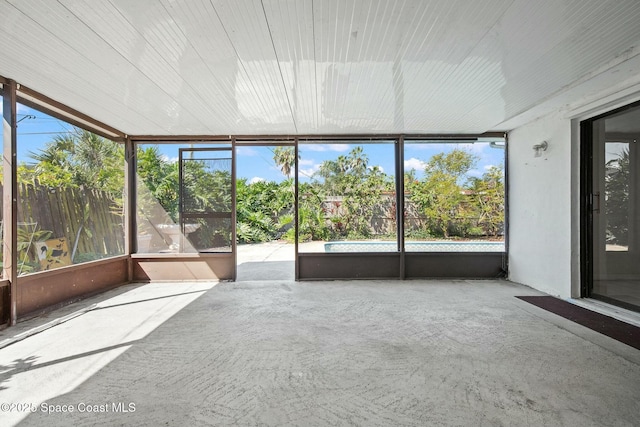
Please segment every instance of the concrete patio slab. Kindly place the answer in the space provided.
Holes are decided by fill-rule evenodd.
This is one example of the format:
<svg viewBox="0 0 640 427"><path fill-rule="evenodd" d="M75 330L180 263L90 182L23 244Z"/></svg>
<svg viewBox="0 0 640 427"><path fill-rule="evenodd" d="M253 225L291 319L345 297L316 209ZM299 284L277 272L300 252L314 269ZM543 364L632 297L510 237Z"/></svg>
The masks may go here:
<svg viewBox="0 0 640 427"><path fill-rule="evenodd" d="M238 264L237 275L237 281L266 280L294 280L295 276L295 245L282 242L269 242L267 243L238 245L237 250L237 260Z"/></svg>

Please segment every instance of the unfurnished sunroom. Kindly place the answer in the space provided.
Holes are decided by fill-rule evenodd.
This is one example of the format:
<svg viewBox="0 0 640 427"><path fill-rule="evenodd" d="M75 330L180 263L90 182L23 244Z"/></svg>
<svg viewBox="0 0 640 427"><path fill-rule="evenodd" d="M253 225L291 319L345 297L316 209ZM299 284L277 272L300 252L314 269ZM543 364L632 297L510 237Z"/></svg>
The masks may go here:
<svg viewBox="0 0 640 427"><path fill-rule="evenodd" d="M79 2L1 1L3 132L3 318L6 323L53 305L134 280L191 279L234 279L238 242L262 239L251 225L269 223L238 209L239 198L278 188L283 200L277 214L278 236L293 242L296 278L504 277L562 297L596 297L631 308L638 308L638 185L636 141L640 132L636 101L640 100L639 5L633 1L493 1L476 2L264 1L238 2ZM240 160L266 146L276 159L282 176L273 188L239 174Z"/></svg>

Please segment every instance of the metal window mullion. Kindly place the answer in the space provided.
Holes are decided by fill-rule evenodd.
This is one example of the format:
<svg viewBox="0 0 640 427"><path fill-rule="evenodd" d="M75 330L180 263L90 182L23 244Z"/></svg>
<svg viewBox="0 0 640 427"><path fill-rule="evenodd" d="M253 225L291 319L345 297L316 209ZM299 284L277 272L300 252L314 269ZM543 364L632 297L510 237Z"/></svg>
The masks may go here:
<svg viewBox="0 0 640 427"><path fill-rule="evenodd" d="M403 279L406 277L405 272L405 249L404 226L404 139L401 135L396 142L395 147L396 190L396 214L397 242L400 255L399 278Z"/></svg>
<svg viewBox="0 0 640 427"><path fill-rule="evenodd" d="M295 236L294 241L294 252L295 256L294 260L295 280L298 281L300 277L299 260L299 175L298 177L299 171L298 159L299 153L299 141L297 137L295 138L294 153L294 232Z"/></svg>
<svg viewBox="0 0 640 427"><path fill-rule="evenodd" d="M504 132L504 139L505 148L504 153L504 172L503 170L504 182L503 196L504 204L504 213L503 226L505 250L503 258L503 269L505 278L508 278L509 272L509 245L510 241L509 224L510 209L509 204L509 187L510 183L509 176L509 138L508 133Z"/></svg>
<svg viewBox="0 0 640 427"><path fill-rule="evenodd" d="M3 218L3 278L10 281L10 314L9 323L12 327L17 321L17 209L17 200L18 196L17 177L17 83L9 79L3 87Z"/></svg>
<svg viewBox="0 0 640 427"><path fill-rule="evenodd" d="M125 202L124 212L125 242L125 253L128 255L137 252L137 238L136 207L137 203L136 188L136 165L137 161L136 154L136 147L129 137L125 142L125 162L124 166L125 180L124 196Z"/></svg>
<svg viewBox="0 0 640 427"><path fill-rule="evenodd" d="M128 136L124 141L125 146L124 179L124 230L125 244L124 251L128 258L127 278L129 282L133 281L134 275L134 267L130 254L138 252L137 227L137 184L136 180L137 166L136 146Z"/></svg>
<svg viewBox="0 0 640 427"><path fill-rule="evenodd" d="M231 204L232 208L231 217L231 245L233 257L233 275L232 280L236 282L237 276L237 222L236 177L237 170L236 167L236 148L237 142L235 137L231 137L231 193L232 199Z"/></svg>
<svg viewBox="0 0 640 427"><path fill-rule="evenodd" d="M178 194L178 201L179 205L178 212L178 219L180 234L178 249L178 253L182 253L183 249L183 241L184 229L183 222L184 196L184 176L183 169L184 165L183 160L183 150L182 147L179 151L179 164L178 170L179 174L178 181L179 185L178 186L179 193Z"/></svg>

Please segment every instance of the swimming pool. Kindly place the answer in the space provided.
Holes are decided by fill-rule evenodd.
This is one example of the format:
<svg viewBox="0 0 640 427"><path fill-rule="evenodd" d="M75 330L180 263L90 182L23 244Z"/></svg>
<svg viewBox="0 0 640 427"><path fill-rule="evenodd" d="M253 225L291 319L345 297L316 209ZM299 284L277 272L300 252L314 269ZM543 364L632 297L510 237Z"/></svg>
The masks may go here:
<svg viewBox="0 0 640 427"><path fill-rule="evenodd" d="M406 252L505 252L505 242L469 241L410 241L405 243L405 248ZM340 241L338 242L328 242L324 244L325 252L397 252L397 243L393 241Z"/></svg>

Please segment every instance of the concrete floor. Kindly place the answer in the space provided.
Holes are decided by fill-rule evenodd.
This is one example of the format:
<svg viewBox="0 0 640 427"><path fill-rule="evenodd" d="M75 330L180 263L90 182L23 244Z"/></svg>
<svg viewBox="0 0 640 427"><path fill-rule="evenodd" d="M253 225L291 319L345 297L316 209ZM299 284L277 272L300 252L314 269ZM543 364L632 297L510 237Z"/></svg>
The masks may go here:
<svg viewBox="0 0 640 427"><path fill-rule="evenodd" d="M531 426L640 426L640 351L519 300L514 295L538 295L538 291L505 281L375 281L293 282L293 265L286 255L291 247L271 245L245 247L239 253L238 283L163 283L128 285L0 331L0 425L107 425L180 426L187 425L404 426L453 425L463 426L504 425Z"/></svg>
<svg viewBox="0 0 640 427"><path fill-rule="evenodd" d="M0 425L212 425L289 425L312 426L341 425L390 426L461 425L640 426L640 352L513 297L538 293L526 287L502 281L369 281L300 283L274 280L212 284L198 283L158 283L123 287L3 331L0 342L49 321L58 325L0 349L0 402L16 405L0 414Z"/></svg>

